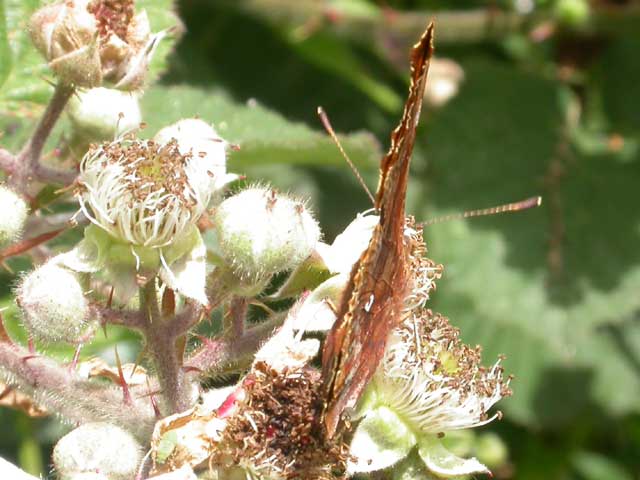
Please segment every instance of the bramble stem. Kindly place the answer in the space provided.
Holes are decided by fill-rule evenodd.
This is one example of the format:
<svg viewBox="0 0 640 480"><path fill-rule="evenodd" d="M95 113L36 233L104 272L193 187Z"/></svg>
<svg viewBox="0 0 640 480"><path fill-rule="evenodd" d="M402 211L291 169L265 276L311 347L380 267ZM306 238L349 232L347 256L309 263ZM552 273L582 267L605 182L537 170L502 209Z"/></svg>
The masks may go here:
<svg viewBox="0 0 640 480"><path fill-rule="evenodd" d="M249 303L248 299L244 297L233 297L230 302L228 315L225 319L225 327L224 329L231 338L238 338L242 337L245 331L245 324Z"/></svg>
<svg viewBox="0 0 640 480"><path fill-rule="evenodd" d="M40 161L43 148L52 130L69 100L75 91L75 87L67 84L58 83L55 88L53 95L33 134L21 151L15 158L9 183L18 191L25 192L29 182L35 179L49 182L66 184L71 182L75 177L75 173L55 170L41 165Z"/></svg>
<svg viewBox="0 0 640 480"><path fill-rule="evenodd" d="M176 342L178 338L173 325L177 318L175 315L169 318L163 318L160 312L156 289L156 279L154 278L140 289L140 305L141 313L146 320L143 330L147 343L147 347L154 361L161 390L170 411L163 414L171 414L183 411L192 406L191 389L191 381L186 377L179 358Z"/></svg>
<svg viewBox="0 0 640 480"><path fill-rule="evenodd" d="M247 330L240 338L231 339L219 338L205 341L203 345L191 354L185 362L185 369L191 372L205 372L212 375L226 373L244 369L250 365L257 350L267 339L273 335L275 329L283 324L285 315L275 315L268 320Z"/></svg>
<svg viewBox="0 0 640 480"><path fill-rule="evenodd" d="M147 438L151 431L156 420L152 406L148 399L146 388L133 390L133 401L130 405L123 402L121 389L114 385L106 386L79 376L73 371L49 358L33 354L23 347L6 341L0 341L0 378L12 386L16 386L22 392L34 398L36 404L63 417L68 421L75 423L83 423L93 421L107 421L123 427L142 439Z"/></svg>

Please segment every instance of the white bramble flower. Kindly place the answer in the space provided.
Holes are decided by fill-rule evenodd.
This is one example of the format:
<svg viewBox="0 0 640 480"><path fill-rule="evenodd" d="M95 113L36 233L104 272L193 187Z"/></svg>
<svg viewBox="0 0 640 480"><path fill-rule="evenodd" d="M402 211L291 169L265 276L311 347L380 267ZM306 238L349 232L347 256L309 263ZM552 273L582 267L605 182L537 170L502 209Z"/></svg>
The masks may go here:
<svg viewBox="0 0 640 480"><path fill-rule="evenodd" d="M202 150L194 151L198 144L194 142L192 132L178 129L175 137L152 140L140 140L129 134L117 140L92 148L86 155L80 165L78 197L81 210L93 224L85 230L85 239L70 252L61 255L58 261L77 272L102 272L115 287L120 301L127 301L136 289L136 273L146 277L158 273L168 287L203 304L208 302L205 293L206 267L206 249L196 223L218 190L231 176L225 174L225 142L218 137L213 128L207 126L208 138L201 138ZM214 140L224 147L207 150L207 146Z"/></svg>
<svg viewBox="0 0 640 480"><path fill-rule="evenodd" d="M0 185L0 246L18 239L22 232L28 213L28 208L26 202L18 195L7 187Z"/></svg>
<svg viewBox="0 0 640 480"><path fill-rule="evenodd" d="M185 233L188 227L194 224L206 209L213 192L211 188L202 189L201 177L209 178L215 172L211 162L219 163L219 159L202 158L190 154L184 155L180 152L177 139L161 144L148 140L138 140L128 136L112 142L104 144L88 152L81 164L79 181L83 188L78 197L83 213L95 224L116 238L132 244L147 247L161 247L166 246Z"/></svg>
<svg viewBox="0 0 640 480"><path fill-rule="evenodd" d="M439 438L448 432L481 426L501 416L499 412L489 416L487 411L502 398L511 394L508 386L510 379L505 377L499 360L489 370L480 365L480 347L472 348L460 342L458 330L450 325L447 318L427 310L411 312L391 336L382 362L369 389L369 396L361 408L364 417L355 433L351 452L359 459L351 466L354 472L372 471L388 467L406 456L414 446L418 445L418 451L428 470L435 475L446 477L489 472L476 458L462 459L446 450ZM380 443L374 439L382 437L395 438L385 448L385 453L380 453Z"/></svg>
<svg viewBox="0 0 640 480"><path fill-rule="evenodd" d="M500 417L500 413L489 416L488 411L497 401L511 393L508 387L510 378L505 378L499 361L488 369L480 365L481 352L479 347L471 348L459 340L459 330L450 325L447 318L423 308L442 268L423 256L424 248L421 233L410 220L405 229L405 237L410 246L409 263L411 281L406 287L403 318L399 326L393 330L388 341L384 357L359 407L360 421L354 435L350 451L357 459L349 465L352 472L369 472L386 468L405 458L415 446L429 472L442 478L488 472L488 468L474 458L463 459L448 451L439 438L449 432L480 426Z"/></svg>

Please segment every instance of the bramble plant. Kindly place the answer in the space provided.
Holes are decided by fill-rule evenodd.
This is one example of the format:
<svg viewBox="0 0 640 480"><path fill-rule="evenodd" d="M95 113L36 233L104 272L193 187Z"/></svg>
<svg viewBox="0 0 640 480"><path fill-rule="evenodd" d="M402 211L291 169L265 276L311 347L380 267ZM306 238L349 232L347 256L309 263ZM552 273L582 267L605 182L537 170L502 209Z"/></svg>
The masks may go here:
<svg viewBox="0 0 640 480"><path fill-rule="evenodd" d="M354 264L366 249L379 219L376 212L359 215L330 246L323 242L319 224L307 202L261 183L243 184L239 175L227 172L227 159L236 147L225 138L225 123L212 126L207 118L185 118L155 130L144 126L138 102L160 68L153 54L166 55L166 46L179 31L177 19L156 7L147 14L130 0L67 0L47 5L32 13L28 23L33 45L45 59L52 77L53 94L27 142L16 153L0 149L0 165L5 175L0 190L0 237L2 258L30 255L34 268L20 277L13 293L27 339L25 346L0 327L0 378L7 388L27 396L31 404L58 416L74 428L59 440L53 452L53 473L60 479L222 479L349 478L388 474L390 478L451 478L490 472L487 466L459 446L465 430L488 423L500 415L487 411L511 390L499 362L487 369L480 365L480 350L463 344L447 318L424 307L443 269L427 258L420 227L407 221L403 239L409 251L409 281L402 303L403 321L392 331L382 363L350 418L351 428L334 438L326 438L321 429L322 381L316 362L321 340L306 333L329 331ZM141 365L121 364L117 349L113 366L82 353L103 334L115 334L114 326L139 333ZM60 161L55 166L43 153L58 123L69 131L57 148ZM46 353L49 347L70 344L77 354L62 361ZM82 236L72 245L46 242L72 228ZM504 460L503 446L496 440L484 452L494 465ZM221 326L216 334L201 335L199 327L221 314ZM263 311L260 322L248 322L252 310ZM346 141L356 147L368 138L354 136ZM153 29L168 17L177 23Z"/></svg>

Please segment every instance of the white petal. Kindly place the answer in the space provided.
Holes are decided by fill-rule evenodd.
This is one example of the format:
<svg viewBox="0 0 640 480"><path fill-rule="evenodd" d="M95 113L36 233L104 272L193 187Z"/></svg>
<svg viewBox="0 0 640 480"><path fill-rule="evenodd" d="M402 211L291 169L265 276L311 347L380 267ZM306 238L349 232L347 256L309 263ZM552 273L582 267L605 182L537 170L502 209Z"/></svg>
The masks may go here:
<svg viewBox="0 0 640 480"><path fill-rule="evenodd" d="M356 461L349 462L348 469L350 474L376 471L389 467L407 456L416 443L415 436L402 420L392 411L386 407L382 406L369 412L357 427L350 448L350 453L356 457Z"/></svg>
<svg viewBox="0 0 640 480"><path fill-rule="evenodd" d="M205 293L206 273L206 247L201 237L199 235L197 244L186 254L181 257L170 265L163 262L163 266L160 270L160 277L171 289L175 290L184 296L195 300L204 305L208 304L208 300Z"/></svg>
<svg viewBox="0 0 640 480"><path fill-rule="evenodd" d="M419 449L419 454L430 471L438 476L448 478L482 473L487 474L491 473L489 469L475 458L465 459L457 456L446 449L442 443L436 436L429 435L423 437L418 441Z"/></svg>
<svg viewBox="0 0 640 480"><path fill-rule="evenodd" d="M348 277L345 273L330 278L318 286L304 301L295 315L295 319L293 325L293 330L304 330L308 332L317 331L326 331L331 328L336 319L336 309L339 305L340 299L348 281Z"/></svg>
<svg viewBox="0 0 640 480"><path fill-rule="evenodd" d="M367 248L371 239L374 230L379 221L378 215L368 215L365 213L357 216L334 241L330 248L330 252L322 257L332 273L350 273L354 263L358 260L363 251Z"/></svg>

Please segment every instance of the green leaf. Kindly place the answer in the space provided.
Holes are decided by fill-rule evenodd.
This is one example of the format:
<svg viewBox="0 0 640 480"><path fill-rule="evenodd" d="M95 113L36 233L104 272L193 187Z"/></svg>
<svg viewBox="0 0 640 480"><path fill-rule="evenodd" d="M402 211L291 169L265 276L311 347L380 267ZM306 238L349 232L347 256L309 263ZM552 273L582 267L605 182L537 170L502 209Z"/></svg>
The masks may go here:
<svg viewBox="0 0 640 480"><path fill-rule="evenodd" d="M142 100L143 115L147 119L149 127L146 132L151 136L162 127L183 118L198 116L208 122L212 122L220 135L229 142L239 144L239 151L231 153L228 169L235 172L249 166L270 163L281 163L297 165L342 165L344 161L335 145L325 133L311 129L304 124L291 122L280 115L252 101L243 106L234 102L227 96L218 92L182 86L166 87L156 86L148 91ZM356 133L341 137L341 142L355 164L366 165L376 164L381 156L378 144L372 135L365 133Z"/></svg>
<svg viewBox="0 0 640 480"><path fill-rule="evenodd" d="M2 58L0 76L0 115L23 117L33 116L40 111L39 105L45 103L52 91L51 86L44 81L43 77L47 72L46 63L32 44L28 30L28 22L31 15L40 3L36 0L25 1L13 0L0 0L0 53Z"/></svg>
<svg viewBox="0 0 640 480"><path fill-rule="evenodd" d="M564 118L557 105L557 86L542 78L488 61L477 60L465 62L466 81L460 94L427 125L430 166L420 179L429 186L410 199L414 205L429 205L431 209L408 208L420 218L499 204L542 193L544 205L536 210L469 221L456 221L428 227L425 234L430 256L445 265L445 274L430 306L451 317L467 342L484 346L486 363L492 363L500 352L506 354L505 369L515 375L514 395L499 405L513 421L560 427L595 405L614 415L639 410L640 381L627 354L613 342L607 329L621 327L640 306L640 214L630 192L635 192L640 181L639 161L622 164L607 157L586 157L572 151L560 134Z"/></svg>
<svg viewBox="0 0 640 480"><path fill-rule="evenodd" d="M295 38L290 39L292 48L308 61L347 80L377 103L383 109L394 114L401 108L402 102L399 97L393 90L382 83L377 81L371 77L353 54L349 46L345 42L326 34L318 33L301 41Z"/></svg>

